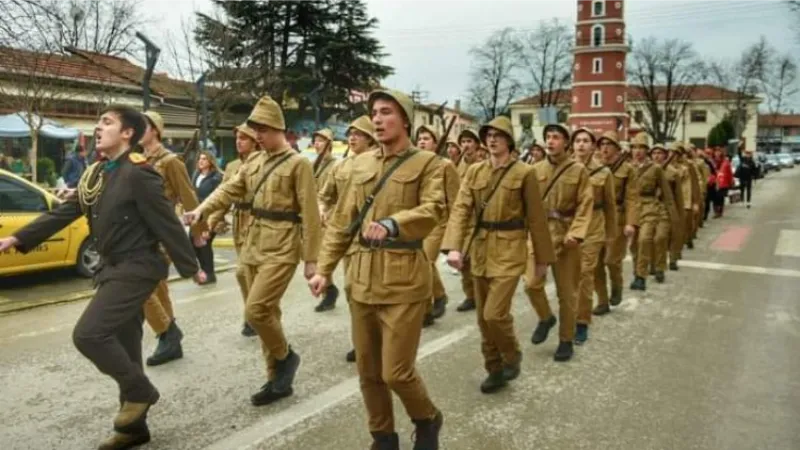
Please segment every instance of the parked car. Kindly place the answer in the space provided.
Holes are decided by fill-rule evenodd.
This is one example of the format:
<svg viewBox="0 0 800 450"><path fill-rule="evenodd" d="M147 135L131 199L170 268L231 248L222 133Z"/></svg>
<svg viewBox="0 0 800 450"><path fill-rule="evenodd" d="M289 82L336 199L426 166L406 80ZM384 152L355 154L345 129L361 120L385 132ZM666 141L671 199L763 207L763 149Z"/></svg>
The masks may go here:
<svg viewBox="0 0 800 450"><path fill-rule="evenodd" d="M787 153L780 153L782 154L778 154L778 156L781 166L785 168L793 168L795 163L793 156Z"/></svg>
<svg viewBox="0 0 800 450"><path fill-rule="evenodd" d="M91 239L88 223L85 217L81 217L26 254L20 253L13 249L0 254L0 276L8 276L48 269L71 267L75 267L79 275L90 278L98 268L99 258ZM61 200L46 190L10 172L0 169L0 237L7 237L39 217L43 213L59 205Z"/></svg>
<svg viewBox="0 0 800 450"><path fill-rule="evenodd" d="M795 152L790 154L793 157L795 165L796 164L800 164L800 152Z"/></svg>
<svg viewBox="0 0 800 450"><path fill-rule="evenodd" d="M758 178L762 178L768 173L772 170L769 166L769 162L767 156L764 154L757 154L756 159L761 169L758 172Z"/></svg>
<svg viewBox="0 0 800 450"><path fill-rule="evenodd" d="M782 166L779 158L777 154L770 154L766 156L768 157L767 158L769 170L774 171L780 171Z"/></svg>

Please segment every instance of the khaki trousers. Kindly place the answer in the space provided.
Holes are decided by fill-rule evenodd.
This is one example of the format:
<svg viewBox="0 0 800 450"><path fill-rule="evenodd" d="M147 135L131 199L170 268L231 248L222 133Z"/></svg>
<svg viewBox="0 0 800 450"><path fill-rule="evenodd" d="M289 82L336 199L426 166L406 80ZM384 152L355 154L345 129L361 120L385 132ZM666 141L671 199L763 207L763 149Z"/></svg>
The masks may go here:
<svg viewBox="0 0 800 450"><path fill-rule="evenodd" d="M476 316L482 339L482 351L486 370L491 373L502 370L504 364L512 364L518 362L521 356L520 345L515 333L513 316L511 310L513 298L520 276L491 278L483 277L475 277L475 299L477 312Z"/></svg>
<svg viewBox="0 0 800 450"><path fill-rule="evenodd" d="M423 250L430 262L433 277L432 290L433 294L427 312L432 311L433 299L446 298L446 293L441 276L440 272L437 266L438 257L440 253L441 245L444 235L445 227L437 227L423 240Z"/></svg>
<svg viewBox="0 0 800 450"><path fill-rule="evenodd" d="M357 357L356 361L363 400L368 414L369 428L371 432L394 432L395 428L392 401L392 391L398 396L412 420L421 420L433 418L437 412L417 371L415 363L421 334L423 317L430 302L426 299L418 302L386 305L375 305L352 301L350 305L352 334Z"/></svg>
<svg viewBox="0 0 800 450"><path fill-rule="evenodd" d="M650 221L641 224L635 240L631 244L631 252L635 255L635 276L647 279L649 273L649 269L653 259L655 238L658 221Z"/></svg>
<svg viewBox="0 0 800 450"><path fill-rule="evenodd" d="M246 266L238 262L235 274L236 280L241 292L243 304L244 304L246 308L247 299L249 294L250 288L250 282L248 279ZM235 248L238 260L241 250L241 244L235 244ZM245 319L246 322L246 316Z"/></svg>
<svg viewBox="0 0 800 450"><path fill-rule="evenodd" d="M682 242L685 244L690 240L694 238L694 233L696 228L695 221L696 220L694 212L691 210L685 210L684 216L683 231L684 229Z"/></svg>
<svg viewBox="0 0 800 450"><path fill-rule="evenodd" d="M605 243L601 241L599 242L585 243L581 245L581 259L580 278L578 288L578 297L577 320L577 324L591 324L593 301L593 296L596 284L595 279L598 267L602 264L599 259L605 247Z"/></svg>
<svg viewBox="0 0 800 450"><path fill-rule="evenodd" d="M606 271L611 281L611 288L619 290L623 289L622 266L627 250L627 238L623 232L625 228L621 227L616 237L602 248L599 257L595 277L595 291L598 296L598 305L608 305L609 301L609 292L607 286Z"/></svg>
<svg viewBox="0 0 800 450"><path fill-rule="evenodd" d="M174 313L172 303L170 298L167 278L160 281L144 305L144 313L146 321L153 331L158 335L165 333L174 318Z"/></svg>
<svg viewBox="0 0 800 450"><path fill-rule="evenodd" d="M659 220L655 225L655 231L653 245L653 258L651 261L652 266L654 267L656 272L663 272L666 270L667 262L667 253L670 241L670 234L675 230L672 230L672 223L668 220Z"/></svg>
<svg viewBox="0 0 800 450"><path fill-rule="evenodd" d="M561 251L557 253L557 261L552 267L559 304L559 337L561 342L570 342L574 341L577 303L577 287L579 282L581 267L581 251L579 247L569 249L561 245ZM546 276L540 278L535 276L532 258L529 258L524 278L525 290L531 304L540 320L544 320L553 316L545 290Z"/></svg>
<svg viewBox="0 0 800 450"><path fill-rule="evenodd" d="M280 302L291 281L297 269L297 264L268 263L259 266L251 265L245 265L245 274L250 287L245 308L245 318L247 322L257 333L260 339L262 350L267 366L267 377L269 381L275 379L275 361L284 359L288 354L288 345L281 322L282 314Z"/></svg>
<svg viewBox="0 0 800 450"><path fill-rule="evenodd" d="M461 281L462 289L466 299L475 299L475 290L474 281L473 277L471 273L471 266L469 258L465 258L464 261L461 273Z"/></svg>

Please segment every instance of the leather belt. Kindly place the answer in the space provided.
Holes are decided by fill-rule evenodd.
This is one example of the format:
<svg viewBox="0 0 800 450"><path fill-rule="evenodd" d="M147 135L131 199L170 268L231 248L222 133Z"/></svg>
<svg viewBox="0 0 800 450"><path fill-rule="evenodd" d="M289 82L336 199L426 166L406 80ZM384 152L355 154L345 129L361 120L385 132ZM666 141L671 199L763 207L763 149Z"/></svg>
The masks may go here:
<svg viewBox="0 0 800 450"><path fill-rule="evenodd" d="M644 192L640 194L640 197L656 197L655 192Z"/></svg>
<svg viewBox="0 0 800 450"><path fill-rule="evenodd" d="M256 218L261 219L275 221L291 222L297 224L301 223L301 219L298 213L291 211L283 211L269 210L258 208L252 208L252 212L251 215Z"/></svg>
<svg viewBox="0 0 800 450"><path fill-rule="evenodd" d="M600 210L605 209L605 203L603 202L599 202L601 203L595 203L593 206L593 210Z"/></svg>
<svg viewBox="0 0 800 450"><path fill-rule="evenodd" d="M234 203L234 207L238 210L243 211L252 209L252 202L237 202L239 203Z"/></svg>
<svg viewBox="0 0 800 450"><path fill-rule="evenodd" d="M523 230L526 228L524 219L513 219L505 221L480 221L477 228L492 231L502 231Z"/></svg>
<svg viewBox="0 0 800 450"><path fill-rule="evenodd" d="M547 215L548 219L558 220L562 221L566 221L571 220L574 216L575 211L573 210L564 211L554 210L548 210Z"/></svg>
<svg viewBox="0 0 800 450"><path fill-rule="evenodd" d="M379 242L373 242L365 240L359 232L359 244L363 247L369 248L375 250L387 249L408 250L422 250L423 246L423 242L421 240L411 241L391 241L387 240Z"/></svg>

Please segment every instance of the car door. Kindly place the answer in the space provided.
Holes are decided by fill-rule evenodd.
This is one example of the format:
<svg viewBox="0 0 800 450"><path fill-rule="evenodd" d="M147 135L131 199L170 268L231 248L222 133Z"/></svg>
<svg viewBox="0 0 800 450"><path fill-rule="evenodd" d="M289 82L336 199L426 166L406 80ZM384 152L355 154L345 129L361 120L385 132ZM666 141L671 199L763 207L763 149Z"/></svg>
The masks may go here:
<svg viewBox="0 0 800 450"><path fill-rule="evenodd" d="M10 176L0 173L0 237L5 237L11 235L34 220L50 208L50 203L44 194L33 186ZM27 254L23 254L13 249L0 254L0 273L13 274L51 267L65 266L69 240L69 226L52 236Z"/></svg>

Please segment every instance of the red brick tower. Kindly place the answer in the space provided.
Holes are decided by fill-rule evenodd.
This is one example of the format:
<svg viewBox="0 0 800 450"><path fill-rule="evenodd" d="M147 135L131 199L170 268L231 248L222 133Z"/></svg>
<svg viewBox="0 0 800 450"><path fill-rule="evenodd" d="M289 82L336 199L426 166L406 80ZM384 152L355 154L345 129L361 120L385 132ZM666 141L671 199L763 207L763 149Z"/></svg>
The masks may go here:
<svg viewBox="0 0 800 450"><path fill-rule="evenodd" d="M574 58L571 113L569 119L570 128L587 127L599 133L608 130L617 130L621 139L626 140L629 118L626 112L626 56L629 50L629 42L625 31L624 10L625 2L621 0L578 0L578 6Z"/></svg>

